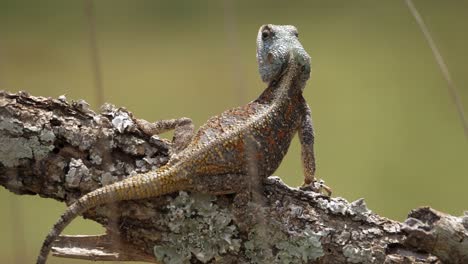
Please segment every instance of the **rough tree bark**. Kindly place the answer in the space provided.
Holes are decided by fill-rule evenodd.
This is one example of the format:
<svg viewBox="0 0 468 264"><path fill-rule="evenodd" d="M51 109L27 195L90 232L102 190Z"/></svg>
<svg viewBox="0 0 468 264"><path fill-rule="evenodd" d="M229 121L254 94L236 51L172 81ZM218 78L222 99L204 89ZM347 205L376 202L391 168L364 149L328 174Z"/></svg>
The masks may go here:
<svg viewBox="0 0 468 264"><path fill-rule="evenodd" d="M107 234L99 236L62 236L55 244L52 254L63 257L96 260L135 260L160 263L391 263L468 263L468 216L454 217L426 207L413 210L403 224L371 213L362 199L350 203L339 197L333 198L286 186L278 177L270 177L254 189L251 196L229 195L216 197L200 194L182 192L157 198L124 202L98 207L87 212L84 216L107 227ZM16 94L0 92L0 185L17 194L38 194L42 197L52 198L69 204L87 192L132 175L158 167L166 163L171 145L169 141L142 133L133 123L131 113L124 109L108 105L103 106L101 114L97 114L90 110L86 101L67 102L65 96L57 99L31 96L23 92Z"/></svg>

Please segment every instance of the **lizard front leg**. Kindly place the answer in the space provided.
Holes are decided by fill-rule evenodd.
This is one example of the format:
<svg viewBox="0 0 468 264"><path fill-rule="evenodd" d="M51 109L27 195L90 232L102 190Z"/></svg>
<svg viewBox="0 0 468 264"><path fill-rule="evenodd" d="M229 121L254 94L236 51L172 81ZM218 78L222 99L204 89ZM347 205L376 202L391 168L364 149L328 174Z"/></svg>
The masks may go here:
<svg viewBox="0 0 468 264"><path fill-rule="evenodd" d="M298 133L301 146L301 153L302 163L304 174L304 184L308 185L312 183L315 178L316 162L315 163L314 146L315 136L311 116L311 111L309 107L304 100L303 105L304 110L299 128Z"/></svg>
<svg viewBox="0 0 468 264"><path fill-rule="evenodd" d="M303 113L298 131L299 138L301 146L301 152L302 162L304 174L304 186L311 186L320 193L322 189L326 191L329 196L331 195L332 189L322 183L324 182L318 182L318 186L316 186L315 178L316 164L314 150L314 145L315 137L311 115L311 110L307 103L303 99Z"/></svg>
<svg viewBox="0 0 468 264"><path fill-rule="evenodd" d="M173 144L171 154L177 154L182 150L186 148L192 139L194 134L194 126L192 121L190 118L182 117L183 118L174 119L162 120L151 123L145 120L141 119L136 119L135 121L139 128L145 133L149 135L153 135L160 134L166 132L170 130L174 130L174 133L172 142Z"/></svg>

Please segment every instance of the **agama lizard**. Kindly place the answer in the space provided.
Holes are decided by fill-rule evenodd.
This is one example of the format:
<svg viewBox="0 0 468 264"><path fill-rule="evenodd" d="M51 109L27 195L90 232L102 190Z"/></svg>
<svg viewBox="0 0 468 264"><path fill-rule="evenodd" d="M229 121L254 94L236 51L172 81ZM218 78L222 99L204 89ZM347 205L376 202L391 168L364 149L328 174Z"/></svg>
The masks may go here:
<svg viewBox="0 0 468 264"><path fill-rule="evenodd" d="M205 177L222 177L226 175L245 175L249 173L249 166L255 163L257 176L263 178L270 176L279 166L288 149L294 134L298 132L302 150L302 160L305 178L304 183L308 185L314 183L315 164L314 149L314 136L310 110L302 94L310 73L310 57L299 42L297 29L293 26L281 26L268 24L259 29L257 40L257 58L261 79L269 85L256 100L244 106L232 109L210 119L192 137L193 127L190 119L186 118L162 121L153 124L137 119L138 126L146 133L156 133L175 128L175 152L167 164L153 171L143 173L89 192L70 205L52 229L43 243L37 263L41 264L45 263L53 242L73 219L79 215L96 206L122 200L132 200L158 196L182 190L203 191L198 187ZM204 190L208 192L218 194L236 192L235 188L228 182L220 180L220 186L215 186L216 190Z"/></svg>

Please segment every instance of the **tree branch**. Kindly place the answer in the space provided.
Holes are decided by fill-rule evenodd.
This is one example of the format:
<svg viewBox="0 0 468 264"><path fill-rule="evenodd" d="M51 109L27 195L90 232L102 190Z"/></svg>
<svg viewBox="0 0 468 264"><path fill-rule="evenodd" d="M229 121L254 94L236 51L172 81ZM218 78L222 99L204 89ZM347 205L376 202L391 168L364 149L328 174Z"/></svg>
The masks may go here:
<svg viewBox="0 0 468 264"><path fill-rule="evenodd" d="M378 216L369 210L362 199L351 203L341 198L330 198L309 191L288 187L278 177L270 177L252 194L211 196L195 193L182 192L157 198L122 202L96 207L83 215L106 226L109 234L102 236L63 236L55 242L54 252L56 256L94 260L133 260L166 263L190 262L195 263L269 263L273 262L300 263L468 263L468 216L455 217L427 208L414 209L405 222L401 223ZM144 172L166 164L171 143L166 140L144 134L133 123L132 114L124 109L105 104L100 114L93 113L84 101L68 103L63 96L56 99L31 96L23 92L16 94L0 92L0 184L16 194L37 194L70 204L85 193L124 178L136 172Z"/></svg>
<svg viewBox="0 0 468 264"><path fill-rule="evenodd" d="M95 261L132 261L153 262L155 261L154 256L137 249L133 245L126 243L125 245L121 242L118 248L115 245L115 238L109 235L99 235L95 236L77 235L75 236L63 235L55 242L56 246L54 246L52 252L54 256L81 259Z"/></svg>

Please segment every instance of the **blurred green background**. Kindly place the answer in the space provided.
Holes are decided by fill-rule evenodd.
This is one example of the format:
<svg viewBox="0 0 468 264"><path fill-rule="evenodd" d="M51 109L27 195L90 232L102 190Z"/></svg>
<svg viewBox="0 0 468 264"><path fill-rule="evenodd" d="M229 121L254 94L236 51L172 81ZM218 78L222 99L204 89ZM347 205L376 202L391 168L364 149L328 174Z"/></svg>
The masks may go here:
<svg viewBox="0 0 468 264"><path fill-rule="evenodd" d="M442 75L422 34L403 1L140 1L99 0L95 2L96 29L100 54L105 101L127 108L139 117L151 120L189 116L198 126L211 116L254 99L265 86L258 77L255 55L255 41L257 30L264 23L292 24L298 27L302 44L312 57L312 76L305 91L305 97L311 106L317 135L316 148L319 174L334 191L334 195L351 200L363 197L374 212L402 221L411 208L426 205L456 215L468 209L468 144ZM0 0L0 89L12 91L25 90L34 95L57 97L64 94L70 99L84 99L98 110L89 45L89 27L83 1L50 1ZM0 204L3 215L0 219L0 263L32 263L45 235L65 208L63 204L36 197L16 196L3 189L0 193ZM415 4L426 22L445 59L464 102L468 105L468 52L468 1L417 0ZM280 169L275 174L291 185L299 185L302 179L299 145L296 139ZM66 232L91 234L101 232L101 226L79 219ZM49 263L84 263L54 258Z"/></svg>

